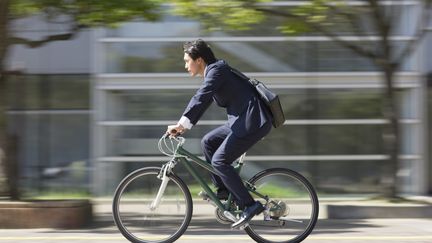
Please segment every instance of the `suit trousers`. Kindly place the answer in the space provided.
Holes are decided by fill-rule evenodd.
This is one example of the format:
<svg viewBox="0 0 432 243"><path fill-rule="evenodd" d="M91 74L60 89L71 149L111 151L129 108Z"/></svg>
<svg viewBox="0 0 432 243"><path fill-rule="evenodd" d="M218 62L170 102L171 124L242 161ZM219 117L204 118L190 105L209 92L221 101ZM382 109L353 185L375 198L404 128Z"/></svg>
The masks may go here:
<svg viewBox="0 0 432 243"><path fill-rule="evenodd" d="M271 129L272 123L268 122L253 133L249 134L244 137L238 137L234 135L228 124L216 128L212 130L203 137L201 143L204 155L207 161L211 163L216 172L217 175L212 174L212 180L215 186L220 190L228 189L234 196L239 207L248 206L254 203L254 200L244 185L240 177L231 164L244 153L265 136L268 134Z"/></svg>

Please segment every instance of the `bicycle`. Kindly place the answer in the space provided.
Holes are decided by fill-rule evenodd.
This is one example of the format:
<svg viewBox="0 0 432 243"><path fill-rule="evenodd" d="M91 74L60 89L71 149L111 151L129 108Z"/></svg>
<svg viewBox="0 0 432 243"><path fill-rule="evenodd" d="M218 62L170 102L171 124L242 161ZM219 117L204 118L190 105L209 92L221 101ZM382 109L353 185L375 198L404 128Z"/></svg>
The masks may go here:
<svg viewBox="0 0 432 243"><path fill-rule="evenodd" d="M113 215L115 223L124 237L133 243L143 243L152 242L163 243L174 242L185 232L192 218L193 204L192 198L188 187L184 182L174 171L175 165L182 164L198 183L208 196L208 200L217 207L215 214L218 222L225 224L231 224L236 221L242 211L235 203L233 196L229 195L227 200L219 200L215 194L197 171L193 163L214 174L215 172L211 165L183 148L186 139L182 137L173 137L165 135L160 138L158 144L160 152L172 158L160 167L146 167L133 171L122 180L115 191L113 202ZM312 231L317 221L319 208L318 198L314 189L307 179L297 172L283 168L273 168L263 170L244 182L253 197L264 205L265 209L262 213L256 216L243 228L250 237L257 242L269 243L274 242L296 243L304 240ZM234 166L239 174L244 164L244 153Z"/></svg>

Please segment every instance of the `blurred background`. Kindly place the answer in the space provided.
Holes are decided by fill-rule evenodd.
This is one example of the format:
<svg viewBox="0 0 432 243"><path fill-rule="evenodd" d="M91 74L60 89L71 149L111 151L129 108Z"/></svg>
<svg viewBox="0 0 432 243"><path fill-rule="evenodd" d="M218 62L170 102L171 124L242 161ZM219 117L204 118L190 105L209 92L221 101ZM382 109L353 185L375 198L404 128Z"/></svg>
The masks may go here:
<svg viewBox="0 0 432 243"><path fill-rule="evenodd" d="M311 181L321 196L373 195L382 192L383 180L390 173L388 157L383 139L383 131L388 124L382 112L385 86L382 75L376 64L316 32L301 33L289 36L282 34L276 27L282 20L271 16L247 30L209 29L199 20L178 15L164 10L158 20L130 20L115 27L99 26L82 29L72 39L52 42L35 48L16 44L10 46L5 66L7 71L7 133L16 140L16 162L19 188L23 196L110 197L121 178L133 170L145 166L160 166L167 158L160 154L157 148L157 141L166 130L166 126L177 122L189 100L201 83L201 78L190 78L184 68L182 45L185 41L201 38L209 42L218 59L224 59L232 66L264 82L280 96L287 120L282 128L275 129L248 153L244 176L250 176L266 167L286 167L300 172ZM413 55L403 60L395 76L395 93L400 113L400 154L397 173L397 189L400 194L423 195L432 193L431 131L429 122L432 117L432 32L430 28ZM48 21L43 14L37 13L14 19L10 24L10 31L16 36L36 40L51 34L62 33L69 28L63 21ZM417 1L391 1L387 6L398 10L398 18L392 19L394 26L390 36L396 50L415 35L416 17L423 6ZM211 129L224 123L226 119L225 110L212 105L197 125L185 135L188 140L187 149L200 155L200 138ZM378 49L380 38L360 38L351 40L358 45ZM356 36L355 30L343 30L338 35L347 37ZM292 8L292 4L287 1L281 1L275 8ZM188 176L178 167L180 176L189 181ZM376 36L372 27L365 36Z"/></svg>

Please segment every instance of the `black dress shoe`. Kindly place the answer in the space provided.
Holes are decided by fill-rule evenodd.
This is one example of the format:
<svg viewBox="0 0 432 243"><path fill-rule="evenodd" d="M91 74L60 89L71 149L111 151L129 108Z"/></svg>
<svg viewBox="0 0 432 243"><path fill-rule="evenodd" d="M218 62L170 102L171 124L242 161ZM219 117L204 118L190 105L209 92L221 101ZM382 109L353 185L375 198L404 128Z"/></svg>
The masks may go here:
<svg viewBox="0 0 432 243"><path fill-rule="evenodd" d="M255 203L250 206L246 207L246 208L241 215L239 220L230 226L233 228L239 228L243 226L249 222L254 216L260 214L263 210L264 212L264 208L260 202L256 201Z"/></svg>

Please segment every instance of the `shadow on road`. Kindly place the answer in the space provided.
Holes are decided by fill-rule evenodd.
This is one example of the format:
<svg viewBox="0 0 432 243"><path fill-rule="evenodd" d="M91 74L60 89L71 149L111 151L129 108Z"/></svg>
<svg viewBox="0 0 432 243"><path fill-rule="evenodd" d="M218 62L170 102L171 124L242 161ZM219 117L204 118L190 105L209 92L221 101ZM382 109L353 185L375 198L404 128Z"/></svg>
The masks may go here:
<svg viewBox="0 0 432 243"><path fill-rule="evenodd" d="M221 224L212 216L194 215L188 228L185 234L192 235L235 235L244 234L244 231L236 230L232 230L229 224ZM335 219L320 219L317 224L312 234L316 235L321 234L340 234L360 231L360 229L382 227L380 226L369 223L365 220L353 219L333 220ZM102 214L98 214L93 223L86 228L70 230L54 229L46 230L45 233L83 233L88 232L104 234L120 234L112 218L111 213L104 213Z"/></svg>

